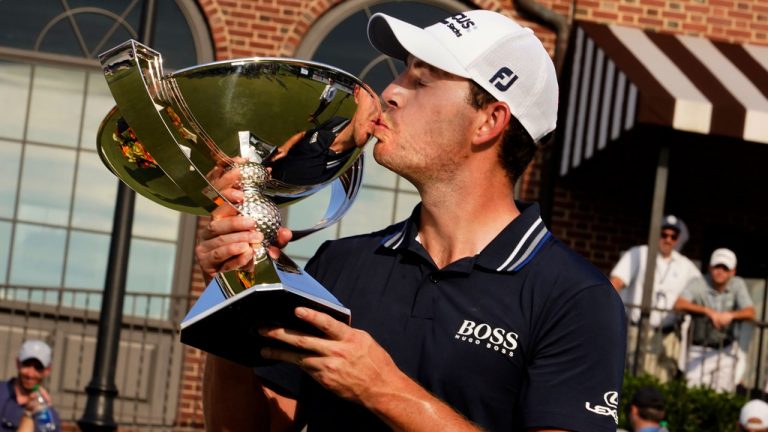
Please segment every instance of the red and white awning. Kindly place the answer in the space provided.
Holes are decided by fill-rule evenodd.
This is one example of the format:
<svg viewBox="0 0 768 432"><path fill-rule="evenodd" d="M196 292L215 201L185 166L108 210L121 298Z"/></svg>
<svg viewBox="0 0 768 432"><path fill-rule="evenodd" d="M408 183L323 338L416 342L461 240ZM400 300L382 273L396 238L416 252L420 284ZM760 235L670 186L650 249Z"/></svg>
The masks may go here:
<svg viewBox="0 0 768 432"><path fill-rule="evenodd" d="M730 44L692 36L663 34L623 26L578 22L573 35L571 71L567 79L570 85L563 93L565 118L561 125L563 148L560 173L564 175L638 123L667 126L677 130L706 134L729 136L760 143L768 143L768 46Z"/></svg>

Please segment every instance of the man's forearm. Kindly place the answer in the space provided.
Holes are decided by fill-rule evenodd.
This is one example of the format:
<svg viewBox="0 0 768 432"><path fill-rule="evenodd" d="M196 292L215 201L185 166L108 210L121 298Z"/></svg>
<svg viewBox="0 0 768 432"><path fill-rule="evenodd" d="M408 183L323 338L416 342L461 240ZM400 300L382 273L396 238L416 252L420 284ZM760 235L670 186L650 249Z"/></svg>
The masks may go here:
<svg viewBox="0 0 768 432"><path fill-rule="evenodd" d="M732 320L755 320L755 308L751 306L732 312Z"/></svg>
<svg viewBox="0 0 768 432"><path fill-rule="evenodd" d="M708 308L704 306L696 304L681 297L676 300L674 307L673 307L675 311L692 313L697 314L707 314Z"/></svg>
<svg viewBox="0 0 768 432"><path fill-rule="evenodd" d="M482 430L401 372L398 377L390 381L388 386L374 386L362 402L368 409L378 416L395 431L431 431L440 430L463 431L477 431Z"/></svg>
<svg viewBox="0 0 768 432"><path fill-rule="evenodd" d="M293 420L295 415L296 405L294 400L279 397L264 387L252 369L209 354L207 358L203 384L203 407L206 430L211 432L272 431L294 430Z"/></svg>

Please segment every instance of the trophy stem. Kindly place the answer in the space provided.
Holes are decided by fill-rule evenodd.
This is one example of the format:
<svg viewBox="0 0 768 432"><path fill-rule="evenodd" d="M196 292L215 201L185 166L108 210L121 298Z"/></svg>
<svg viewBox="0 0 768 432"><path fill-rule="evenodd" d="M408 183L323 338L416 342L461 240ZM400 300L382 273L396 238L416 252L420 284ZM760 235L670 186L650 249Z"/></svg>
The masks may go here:
<svg viewBox="0 0 768 432"><path fill-rule="evenodd" d="M242 214L251 218L256 222L256 227L264 236L264 241L254 249L254 268L250 271L239 271L238 276L246 289L256 283L257 266L269 258L266 248L277 238L277 232L281 224L281 216L277 205L268 197L262 193L265 185L270 177L269 171L260 163L249 161L234 165L241 170L241 183L244 196L242 203L236 205L237 210Z"/></svg>

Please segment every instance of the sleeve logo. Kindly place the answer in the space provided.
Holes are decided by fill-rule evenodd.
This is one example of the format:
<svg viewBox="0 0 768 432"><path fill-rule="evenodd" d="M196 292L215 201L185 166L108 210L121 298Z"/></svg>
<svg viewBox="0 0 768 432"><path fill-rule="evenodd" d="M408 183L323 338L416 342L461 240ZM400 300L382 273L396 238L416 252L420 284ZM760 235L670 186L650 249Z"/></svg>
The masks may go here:
<svg viewBox="0 0 768 432"><path fill-rule="evenodd" d="M618 402L618 392L614 391L609 391L604 394L604 401L605 405L601 405L597 404L593 405L589 402L585 402L585 407L587 410L600 415L613 417L614 420L617 426L618 424L618 416L617 412Z"/></svg>

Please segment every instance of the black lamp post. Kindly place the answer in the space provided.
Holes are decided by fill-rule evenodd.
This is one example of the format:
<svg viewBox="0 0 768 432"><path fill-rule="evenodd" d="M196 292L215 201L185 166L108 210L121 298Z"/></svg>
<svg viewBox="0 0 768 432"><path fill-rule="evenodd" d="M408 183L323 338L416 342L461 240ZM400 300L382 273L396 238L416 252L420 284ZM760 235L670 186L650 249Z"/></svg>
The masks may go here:
<svg viewBox="0 0 768 432"><path fill-rule="evenodd" d="M114 400L118 394L115 379L116 366L119 347L126 279L131 237L135 199L135 193L123 183L119 182L109 255L105 286L100 315L99 326L92 377L90 382L86 387L87 398L86 407L82 417L78 420L78 424L83 432L101 432L114 431L118 428L113 413ZM151 44L155 16L156 0L144 0L143 4L140 27L140 37L142 42Z"/></svg>

